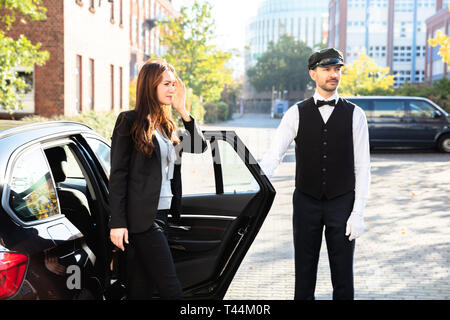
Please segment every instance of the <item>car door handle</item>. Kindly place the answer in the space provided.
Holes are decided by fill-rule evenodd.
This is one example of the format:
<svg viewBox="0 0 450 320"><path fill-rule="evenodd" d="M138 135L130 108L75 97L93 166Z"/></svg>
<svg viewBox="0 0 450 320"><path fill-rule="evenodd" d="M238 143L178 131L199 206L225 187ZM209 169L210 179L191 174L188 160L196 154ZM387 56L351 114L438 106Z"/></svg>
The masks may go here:
<svg viewBox="0 0 450 320"><path fill-rule="evenodd" d="M183 230L186 231L190 231L191 227L192 226L182 226L169 223L169 225L168 225L170 228Z"/></svg>

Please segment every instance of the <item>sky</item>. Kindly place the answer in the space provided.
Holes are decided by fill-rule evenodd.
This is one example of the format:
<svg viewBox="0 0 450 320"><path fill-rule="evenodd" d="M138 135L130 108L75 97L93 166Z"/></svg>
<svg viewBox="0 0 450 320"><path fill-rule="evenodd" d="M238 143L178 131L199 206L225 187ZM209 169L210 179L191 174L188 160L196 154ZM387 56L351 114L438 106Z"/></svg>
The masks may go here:
<svg viewBox="0 0 450 320"><path fill-rule="evenodd" d="M216 34L217 38L215 43L220 49L225 50L238 49L241 55L241 57L233 59L232 63L236 70L234 75L237 77L244 72L244 57L245 35L246 25L251 18L256 15L258 7L265 0L209 0L209 2L212 6L212 14L216 22ZM195 0L174 0L174 6L178 9L182 6L189 6L193 4Z"/></svg>

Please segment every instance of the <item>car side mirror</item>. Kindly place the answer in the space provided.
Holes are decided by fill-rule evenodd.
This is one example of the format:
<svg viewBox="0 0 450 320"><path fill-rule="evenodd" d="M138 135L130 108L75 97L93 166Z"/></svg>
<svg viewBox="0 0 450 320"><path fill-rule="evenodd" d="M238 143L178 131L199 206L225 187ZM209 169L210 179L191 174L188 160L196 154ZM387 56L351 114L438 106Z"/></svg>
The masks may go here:
<svg viewBox="0 0 450 320"><path fill-rule="evenodd" d="M438 111L436 111L435 110L434 115L435 120L437 118L441 118L442 117L442 113Z"/></svg>

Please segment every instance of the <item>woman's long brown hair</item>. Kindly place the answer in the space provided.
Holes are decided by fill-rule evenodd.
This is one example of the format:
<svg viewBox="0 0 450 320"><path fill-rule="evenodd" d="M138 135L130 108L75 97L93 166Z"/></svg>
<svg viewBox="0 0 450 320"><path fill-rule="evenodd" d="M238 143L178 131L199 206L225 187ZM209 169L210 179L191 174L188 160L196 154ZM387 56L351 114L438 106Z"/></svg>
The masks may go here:
<svg viewBox="0 0 450 320"><path fill-rule="evenodd" d="M137 118L132 127L130 132L137 149L146 155L151 156L154 150L154 145L152 140L155 130L158 126L163 129L174 145L177 145L180 141L175 132L177 128L173 120L172 112L170 106L163 105L158 101L157 94L157 86L161 83L164 71L170 71L175 74L174 68L163 59L148 59L140 70L137 81L136 96L136 104L135 109L137 114Z"/></svg>

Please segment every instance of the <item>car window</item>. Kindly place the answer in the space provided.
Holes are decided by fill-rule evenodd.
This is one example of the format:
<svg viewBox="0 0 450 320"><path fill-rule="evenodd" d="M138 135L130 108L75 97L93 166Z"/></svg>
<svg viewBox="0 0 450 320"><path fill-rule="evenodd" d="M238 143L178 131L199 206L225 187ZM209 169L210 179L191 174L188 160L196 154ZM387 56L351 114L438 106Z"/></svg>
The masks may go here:
<svg viewBox="0 0 450 320"><path fill-rule="evenodd" d="M84 179L84 176L72 152L67 145L66 145L62 147L64 150L66 154L67 160L62 162L62 167L65 174L67 178L73 178Z"/></svg>
<svg viewBox="0 0 450 320"><path fill-rule="evenodd" d="M182 182L182 191L183 195L216 194L214 169L210 142L207 141L208 147L207 151L199 154L189 153L186 152L182 154L182 164L181 168Z"/></svg>
<svg viewBox="0 0 450 320"><path fill-rule="evenodd" d="M97 139L88 137L87 136L86 140L91 148L93 150L102 166L108 179L109 179L110 167L111 167L110 158L110 147L105 143Z"/></svg>
<svg viewBox="0 0 450 320"><path fill-rule="evenodd" d="M208 148L206 152L199 154L183 153L181 170L182 178L182 187L183 195L216 194L216 185L214 167L213 163L220 164L222 173L223 193L234 193L255 191L259 191L259 186L246 166L234 149L228 142L221 140L217 140L212 144L208 141Z"/></svg>
<svg viewBox="0 0 450 320"><path fill-rule="evenodd" d="M373 116L376 117L389 117L400 118L405 116L405 102L401 100L374 100L373 105L374 110L373 111Z"/></svg>
<svg viewBox="0 0 450 320"><path fill-rule="evenodd" d="M39 220L59 214L60 212L57 199L55 186L48 166L43 153L39 148L34 150L25 152L19 156L13 167L10 183L10 192L9 203L11 208L21 220L27 222Z"/></svg>
<svg viewBox="0 0 450 320"><path fill-rule="evenodd" d="M418 118L434 118L436 113L436 109L430 104L424 101L410 101L409 104L411 117Z"/></svg>
<svg viewBox="0 0 450 320"><path fill-rule="evenodd" d="M219 139L218 144L220 155L220 160L222 171L224 193L236 193L254 191L258 191L259 187L256 181L247 167L231 145L225 141Z"/></svg>
<svg viewBox="0 0 450 320"><path fill-rule="evenodd" d="M372 117L373 115L372 109L371 111L370 109L370 100L362 99L357 99L353 100L349 99L349 100L364 110L366 117Z"/></svg>
<svg viewBox="0 0 450 320"><path fill-rule="evenodd" d="M354 99L356 100L349 100L361 108L365 111L369 111L370 107L370 101L368 100L358 99Z"/></svg>

